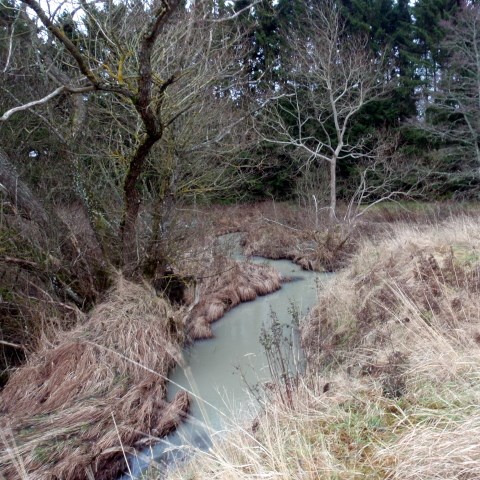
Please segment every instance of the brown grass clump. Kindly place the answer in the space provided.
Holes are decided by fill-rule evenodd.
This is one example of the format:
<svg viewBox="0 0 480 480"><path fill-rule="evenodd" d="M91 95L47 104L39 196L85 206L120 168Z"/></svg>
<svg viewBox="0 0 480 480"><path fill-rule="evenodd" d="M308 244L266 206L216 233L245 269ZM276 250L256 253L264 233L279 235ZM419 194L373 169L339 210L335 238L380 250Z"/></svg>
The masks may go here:
<svg viewBox="0 0 480 480"><path fill-rule="evenodd" d="M197 316L190 324L189 335L192 340L194 339L198 340L203 339L210 339L214 337L213 331L212 330L210 324L204 316Z"/></svg>
<svg viewBox="0 0 480 480"><path fill-rule="evenodd" d="M347 225L337 224L325 224L323 230L319 231L310 228L298 229L290 228L286 225L280 225L263 221L256 224L245 233L243 240L245 254L259 256L274 259L288 259L299 265L305 270L318 271L335 271L347 265L349 258L357 248L361 237L369 235L373 227L366 224Z"/></svg>
<svg viewBox="0 0 480 480"><path fill-rule="evenodd" d="M10 372L24 362L27 355L37 349L42 336L52 338L58 329L69 330L80 320L84 319L84 313L109 286L109 276L103 256L83 209L78 205L64 206L58 213L58 218L54 215L49 226L37 224L35 219L24 218L15 208L11 213L3 201L0 218L0 387L5 383Z"/></svg>
<svg viewBox="0 0 480 480"><path fill-rule="evenodd" d="M200 287L200 300L190 313L188 323L188 334L191 339L205 339L214 337L210 325L221 317L229 310L242 302L253 300L260 295L265 295L281 288L282 276L273 268L268 266L236 261L224 258L221 263L213 267L211 272L215 270L216 274L207 275Z"/></svg>
<svg viewBox="0 0 480 480"><path fill-rule="evenodd" d="M355 257L349 269L341 273L323 290L318 306L313 310L304 330L305 345L312 360L317 365L329 360L332 350L357 345L372 348L388 343L391 336L402 326L408 326L410 319L409 305L420 311L427 324L434 324L453 331L459 322L464 322L476 315L480 306L478 294L480 258L477 253L480 248L480 237L475 220L465 218L438 226L434 229L400 226L393 231L393 235L377 242L367 241L361 251Z"/></svg>
<svg viewBox="0 0 480 480"><path fill-rule="evenodd" d="M16 478L21 475L20 468L31 478L71 479L92 478L100 479L113 478L125 467L121 447L132 447L147 435L164 435L175 427L188 407L187 394L179 394L171 405L165 402L165 377L179 355L179 339L176 332L183 330L171 327L179 321L179 316L170 309L169 305L144 286L134 284L119 277L115 286L104 301L92 311L87 322L68 332L59 333L53 343L45 342L34 356L13 375L0 395L1 429L6 433L0 437L0 469L6 478Z"/></svg>
<svg viewBox="0 0 480 480"><path fill-rule="evenodd" d="M293 204L286 203L264 202L259 204L217 208L214 213L219 217L213 220L214 230L220 233L231 232L242 232L242 245L245 256L259 256L271 259L288 259L299 265L305 270L322 271L333 271L343 267L348 263L348 259L358 246L361 237L372 233L373 226L366 223L351 224L345 223L333 223L324 215L320 222L313 219L310 211ZM319 228L314 228L317 223Z"/></svg>

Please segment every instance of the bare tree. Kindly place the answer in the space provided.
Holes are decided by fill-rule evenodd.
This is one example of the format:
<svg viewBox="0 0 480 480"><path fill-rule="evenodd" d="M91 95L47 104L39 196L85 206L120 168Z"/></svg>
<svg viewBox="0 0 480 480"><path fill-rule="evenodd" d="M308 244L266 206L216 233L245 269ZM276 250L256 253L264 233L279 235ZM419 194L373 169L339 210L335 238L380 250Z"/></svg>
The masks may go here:
<svg viewBox="0 0 480 480"><path fill-rule="evenodd" d="M262 116L266 140L287 146L294 146L301 156L303 169L311 170L312 163L317 169L326 163L329 167L329 209L331 218L336 219L337 189L337 161L347 158L360 159L364 157L364 139L353 139L350 134L353 119L364 105L376 98L381 93L383 86L381 59L375 58L368 52L367 39L347 33L337 5L332 0L326 0L317 6L305 9L308 14L304 29L292 39L293 53L289 66L292 76L287 85L287 93L267 108Z"/></svg>
<svg viewBox="0 0 480 480"><path fill-rule="evenodd" d="M411 154L406 154L401 147L401 137L399 133L386 130L379 130L372 141L372 147L358 163L356 170L355 184L343 218L344 222L354 222L372 208L386 201L396 201L407 198L420 197L423 193L423 184L425 180L431 173L431 169L424 167L418 158Z"/></svg>
<svg viewBox="0 0 480 480"><path fill-rule="evenodd" d="M50 93L39 99L23 103L4 112L0 120L7 120L16 112L45 104L58 95L74 95L80 105L85 106L89 97L89 108L101 106L103 123L97 125L102 129L96 132L96 155L106 154L119 164L118 177L113 183L122 183L121 201L123 205L117 229L121 252L121 264L130 268L138 263L136 225L143 197L142 176L151 155L162 153L162 148L154 148L160 140L172 138L175 125L195 112L203 97L222 95L222 89L228 91L237 79L241 64L234 57L242 54L239 36L231 24L212 19L212 12L207 2L197 2L188 10L178 8L182 2L176 0L134 4L131 9L123 4L99 7L83 1L70 7L70 22L75 17L82 24L81 35L72 35L72 25L65 22L65 14L47 4L47 11L35 0L24 0L47 30L49 37L57 43L57 50L51 65L47 66L48 76L55 86ZM85 119L78 107L77 125L81 126ZM218 131L206 138L222 139L226 136Z"/></svg>

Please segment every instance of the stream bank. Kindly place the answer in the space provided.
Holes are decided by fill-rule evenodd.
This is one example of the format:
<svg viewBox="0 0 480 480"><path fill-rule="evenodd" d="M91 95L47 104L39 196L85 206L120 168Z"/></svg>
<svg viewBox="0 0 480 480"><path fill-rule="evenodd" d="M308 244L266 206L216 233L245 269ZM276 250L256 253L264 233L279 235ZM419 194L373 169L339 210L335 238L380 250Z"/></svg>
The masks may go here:
<svg viewBox="0 0 480 480"><path fill-rule="evenodd" d="M302 317L316 301L318 283L327 280L330 275L305 271L288 260L268 260L253 257L252 263L276 268L281 276L291 280L283 284L280 290L239 305L211 326L214 335L214 339L198 341L185 350L183 366L178 365L170 376L168 398L174 398L183 391L189 392L192 398L191 407L187 421L181 424L176 431L142 454L142 458L133 459L130 466L132 475L136 477L149 466L145 457L150 457L150 464L172 464L198 450L206 450L210 447L212 438L222 434L240 422L248 423L259 413L259 405L252 397L252 389L262 389L271 379L263 347L259 341L262 328L268 328L273 313L284 327L291 326L293 307ZM297 335L291 327L288 334L292 340L293 361L298 371L302 370L302 358ZM131 476L124 475L125 480Z"/></svg>
<svg viewBox="0 0 480 480"><path fill-rule="evenodd" d="M440 478L480 478L480 331L479 322L480 234L478 218L461 217L432 225L397 225L391 235L366 240L347 268L337 274L321 291L317 305L302 325L305 352L308 357L308 372L293 396L293 407L280 401L268 403L253 430L232 429L205 454L201 453L180 468L169 472L168 480L196 479L249 480L256 478L315 479L358 478L404 480Z"/></svg>

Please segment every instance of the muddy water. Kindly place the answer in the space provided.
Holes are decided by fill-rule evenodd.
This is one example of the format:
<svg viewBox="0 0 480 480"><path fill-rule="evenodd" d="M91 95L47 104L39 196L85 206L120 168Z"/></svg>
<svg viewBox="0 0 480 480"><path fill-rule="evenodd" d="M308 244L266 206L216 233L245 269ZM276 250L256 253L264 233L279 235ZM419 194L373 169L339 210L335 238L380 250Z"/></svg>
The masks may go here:
<svg viewBox="0 0 480 480"><path fill-rule="evenodd" d="M247 421L257 414L260 404L252 398L251 388L257 385L264 385L270 378L265 355L259 340L262 327L268 327L271 321L271 311L275 312L280 322L286 325L291 324L292 318L290 313L292 302L304 315L314 302L318 285L327 280L328 275L302 271L301 268L286 260L270 261L263 259L253 259L252 261L271 264L287 277L291 277L292 281L283 284L281 290L238 306L229 312L220 320L213 324L215 339L198 341L185 352L185 363L183 367L178 366L172 374L168 394L169 401L179 389L187 389L194 397L189 419L173 434L164 439L148 451L144 451L143 455L152 458L154 462L172 464L176 460L184 458L196 449L208 449L213 438L232 427L235 422ZM136 476L148 466L144 460L136 459L131 464L132 475ZM293 335L293 352L299 369L301 370L301 352L296 346L298 339ZM287 327L286 331L293 331Z"/></svg>

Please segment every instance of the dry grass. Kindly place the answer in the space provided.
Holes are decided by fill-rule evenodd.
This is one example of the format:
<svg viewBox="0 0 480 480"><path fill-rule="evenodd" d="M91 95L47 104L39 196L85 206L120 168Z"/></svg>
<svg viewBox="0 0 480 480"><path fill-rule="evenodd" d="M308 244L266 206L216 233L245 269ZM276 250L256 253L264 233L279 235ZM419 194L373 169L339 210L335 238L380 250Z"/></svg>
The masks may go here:
<svg viewBox="0 0 480 480"><path fill-rule="evenodd" d="M325 211L319 221L312 219L312 212L295 204L270 202L264 202L253 205L241 205L215 208L206 215L211 219L213 229L218 235L233 232L242 232L242 246L246 256L259 256L272 259L288 259L298 264L306 270L323 271L333 271L346 265L349 257L356 249L360 236L370 233L372 228L369 224L353 225L332 224Z"/></svg>
<svg viewBox="0 0 480 480"><path fill-rule="evenodd" d="M6 478L20 478L19 464L30 479L43 478L79 479L84 478L111 478L124 467L121 446L132 447L147 435L163 435L175 427L188 405L187 395L180 394L172 404L165 404L165 377L179 355L178 323L181 318L171 310L168 304L144 286L133 284L120 277L106 299L92 311L87 322L68 332L58 334L53 343L45 341L40 349L11 378L0 397L1 427L6 434L0 439L0 465L2 473Z"/></svg>
<svg viewBox="0 0 480 480"><path fill-rule="evenodd" d="M60 324L64 328L70 328L79 320L83 318L83 313L60 292L51 282L54 277L69 287L68 277L57 264L53 257L48 255L38 246L28 242L16 231L1 225L0 231L0 387L7 380L10 370L25 361L25 355L35 350L42 335L51 337L54 329Z"/></svg>
<svg viewBox="0 0 480 480"><path fill-rule="evenodd" d="M259 478L318 479L449 479L478 478L480 465L480 442L478 435L480 390L478 386L478 361L460 355L455 374L441 375L440 368L429 362L429 373L435 372L434 377L409 370L405 378L409 387L401 399L385 396L381 382L376 377L358 378L341 371L327 377L318 377L308 385L304 384L299 388L291 410L280 403L267 405L265 412L257 422L254 436L240 427L231 431L208 452L198 452L197 458L191 463L171 472L168 480L204 480L215 478L238 480ZM434 347L435 341L426 346ZM418 364L411 362L412 369Z"/></svg>
<svg viewBox="0 0 480 480"><path fill-rule="evenodd" d="M355 222L333 223L328 219L328 210L320 210L316 219L311 210L292 203L266 201L258 204L216 207L204 213L205 218L209 218L214 232L218 235L231 232L243 232L242 245L247 256L255 255L273 259L288 259L298 264L307 270L322 271L335 271L348 265L350 258L358 249L365 238L379 235L392 230L397 224L433 225L463 215L476 216L476 205L454 203L386 202L370 209ZM344 218L346 205L339 205L338 218Z"/></svg>
<svg viewBox="0 0 480 480"><path fill-rule="evenodd" d="M348 267L320 292L319 304L304 326L303 336L310 362L310 374L298 390L291 409L280 402L266 405L264 414L257 419L254 435L238 427L206 453L200 453L195 461L170 474L169 479L244 479L267 478L310 479L475 479L480 477L480 230L478 219L464 217L431 227L397 225L390 237L367 242Z"/></svg>
<svg viewBox="0 0 480 480"><path fill-rule="evenodd" d="M209 325L219 319L229 310L242 302L254 300L258 295L265 295L281 288L282 277L274 268L263 265L254 264L246 262L238 262L225 258L217 258L210 270L210 275L206 275L200 286L200 300L190 313L188 324L188 334L191 339L202 339L213 338L213 333Z"/></svg>
<svg viewBox="0 0 480 480"><path fill-rule="evenodd" d="M165 434L177 425L188 406L187 394L180 394L170 406L164 402L166 377L170 368L180 357L180 348L186 330L191 339L208 338L212 335L210 324L239 303L251 300L280 288L281 278L277 271L269 267L231 260L205 248L201 255L186 259L183 266L189 271L193 268L202 270L198 290L200 300L185 319L186 311L175 311L146 286L136 285L120 277L110 293L80 325L67 332L60 325L57 333L41 340L36 354L30 357L27 364L13 375L0 397L0 424L6 433L0 440L0 471L8 478L22 477L76 479L92 475L96 478L113 478L125 465L123 453Z"/></svg>
<svg viewBox="0 0 480 480"><path fill-rule="evenodd" d="M399 324L407 326L411 320L407 305L414 305L421 313L427 322L454 330L460 318L475 318L480 308L479 288L478 251L480 247L480 233L477 219L463 218L434 227L416 227L400 225L389 235L379 240L370 239L353 259L349 269L338 274L333 282L326 286L304 329L304 340L311 362L322 367L332 359L330 353L339 349L346 350L351 347L361 345L366 348L378 348L392 341L391 336L397 332ZM469 323L473 334L475 323Z"/></svg>
<svg viewBox="0 0 480 480"><path fill-rule="evenodd" d="M264 232L255 218L258 212L245 216L252 236L246 248L269 248L279 256L282 248L298 248L308 268L318 268L328 260L332 269L350 262L348 267L321 291L320 299L303 328L303 339L309 361L310 377L300 386L290 409L280 402L266 405L265 412L256 422L255 434L240 428L184 469L172 473L172 478L211 479L287 478L291 479L408 478L478 478L480 470L480 374L480 232L478 218L466 217L431 226L406 226L392 219L382 238L374 238L367 223L354 232L338 227L306 234L296 223L291 238L284 225L290 213L286 212L280 224L263 219ZM164 434L174 427L189 404L186 395L179 395L170 406L163 401L167 371L179 357L179 345L183 340L183 317L147 288L119 279L108 297L91 314L86 321L67 333L58 333L52 342L44 338L37 353L15 374L0 395L0 470L6 478L112 478L123 466L122 448L128 451L153 435ZM199 288L200 302L191 310L186 328L191 338L211 337L210 324L234 306L281 287L279 274L266 267L224 259L207 259ZM278 210L268 212L264 205L261 217L280 218Z"/></svg>

